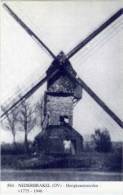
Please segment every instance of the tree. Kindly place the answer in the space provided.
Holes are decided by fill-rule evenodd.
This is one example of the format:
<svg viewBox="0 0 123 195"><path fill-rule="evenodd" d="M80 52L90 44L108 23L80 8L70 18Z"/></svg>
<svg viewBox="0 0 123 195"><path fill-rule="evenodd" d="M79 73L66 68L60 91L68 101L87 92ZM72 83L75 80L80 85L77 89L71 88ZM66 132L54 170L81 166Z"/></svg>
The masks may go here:
<svg viewBox="0 0 123 195"><path fill-rule="evenodd" d="M92 135L92 139L94 143L95 147L95 150L99 152L110 152L112 148L111 138L108 130L107 129L103 129L102 132L100 129L96 129L95 132L96 133Z"/></svg>
<svg viewBox="0 0 123 195"><path fill-rule="evenodd" d="M35 108L31 106L31 104L26 100L22 100L20 103L19 107L19 111L17 117L17 121L20 122L21 125L24 131L24 138L25 152L28 152L29 147L28 140L28 135L31 130L32 130L36 123L35 110Z"/></svg>
<svg viewBox="0 0 123 195"><path fill-rule="evenodd" d="M42 98L37 102L36 107L36 111L38 119L38 124L41 128L42 127L43 115L43 105L44 103Z"/></svg>
<svg viewBox="0 0 123 195"><path fill-rule="evenodd" d="M42 98L41 96L41 99L37 102L36 107L37 118L38 118L40 122L39 121L40 128L41 126L42 131L47 127L48 121L48 115L49 117L48 112L46 114L45 105L45 101L44 103L45 96L45 94Z"/></svg>
<svg viewBox="0 0 123 195"><path fill-rule="evenodd" d="M1 107L1 111L2 109L3 113L5 113L5 115L3 119L1 121L1 125L2 123L3 127L11 131L13 136L13 144L16 145L16 138L15 140L16 134L16 127L17 119L16 121L17 112L18 112L16 108L11 110L10 112L5 112L7 110L6 107L2 106Z"/></svg>

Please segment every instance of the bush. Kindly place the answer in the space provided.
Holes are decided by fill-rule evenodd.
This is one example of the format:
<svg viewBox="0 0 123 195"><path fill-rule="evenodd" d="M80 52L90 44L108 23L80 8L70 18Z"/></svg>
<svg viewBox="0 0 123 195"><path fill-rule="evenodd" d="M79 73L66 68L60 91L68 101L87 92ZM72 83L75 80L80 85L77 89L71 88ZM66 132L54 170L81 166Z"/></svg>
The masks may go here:
<svg viewBox="0 0 123 195"><path fill-rule="evenodd" d="M10 155L8 154L13 154L18 155L26 153L25 152L25 145L22 143L18 143L14 144L2 144L1 147L1 153L2 155L6 154ZM29 153L31 153L31 148L29 148ZM31 146L31 143L30 144Z"/></svg>
<svg viewBox="0 0 123 195"><path fill-rule="evenodd" d="M107 129L104 129L102 132L100 129L96 129L95 132L95 133L96 134L92 135L92 139L94 143L95 147L95 150L98 152L110 152L112 149L112 145L110 135Z"/></svg>

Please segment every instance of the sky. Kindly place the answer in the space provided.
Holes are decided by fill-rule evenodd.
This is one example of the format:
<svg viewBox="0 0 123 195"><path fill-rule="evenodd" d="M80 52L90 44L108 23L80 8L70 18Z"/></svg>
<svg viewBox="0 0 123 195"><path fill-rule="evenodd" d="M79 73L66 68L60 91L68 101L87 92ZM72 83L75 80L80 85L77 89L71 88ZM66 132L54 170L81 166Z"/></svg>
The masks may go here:
<svg viewBox="0 0 123 195"><path fill-rule="evenodd" d="M51 50L56 55L62 50L67 54L72 49L81 41L118 10L123 7L123 1L91 1L51 1L42 2L36 1L6 2L12 9L40 38ZM122 16L108 28L98 36L85 47L70 59L71 64L78 74L105 103L123 120L123 67L122 63L123 43L123 16ZM41 48L3 8L1 3L1 53L0 88L1 92L0 96L1 104L8 101L8 99L12 99L16 96L17 88L21 89L23 91L28 90L31 84L39 80L52 62L52 58ZM117 141L123 141L123 131L100 107L83 89L83 96L74 109L74 128L83 135L86 140L94 131L97 128L107 128L111 135L112 140ZM1 127L1 142L11 142L12 138L10 133ZM34 129L29 136L31 140L40 130ZM23 135L18 132L16 138L18 140L23 139ZM45 89L45 87L39 89L38 96L42 95ZM36 94L32 97L35 98Z"/></svg>

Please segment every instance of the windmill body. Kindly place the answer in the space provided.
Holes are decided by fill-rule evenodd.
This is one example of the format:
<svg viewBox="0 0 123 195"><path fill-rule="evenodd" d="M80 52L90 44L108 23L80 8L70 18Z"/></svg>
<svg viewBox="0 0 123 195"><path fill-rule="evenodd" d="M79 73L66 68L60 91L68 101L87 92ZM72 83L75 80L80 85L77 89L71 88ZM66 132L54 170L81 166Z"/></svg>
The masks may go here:
<svg viewBox="0 0 123 195"><path fill-rule="evenodd" d="M73 126L73 109L75 104L81 99L82 95L82 87L74 80L70 78L68 72L77 80L76 76L76 72L73 69L70 63L65 57L64 53L62 51L58 56L53 62L47 71L48 80L47 83L47 90L45 93L43 101L42 118L42 132L36 137L37 145L40 146L40 150L42 150L47 153L56 153L65 154L63 153L77 154L81 153L82 149L82 137L77 131L73 129L72 124ZM66 140L66 144L70 143L69 147L66 150L65 142ZM62 62L60 65L60 61Z"/></svg>

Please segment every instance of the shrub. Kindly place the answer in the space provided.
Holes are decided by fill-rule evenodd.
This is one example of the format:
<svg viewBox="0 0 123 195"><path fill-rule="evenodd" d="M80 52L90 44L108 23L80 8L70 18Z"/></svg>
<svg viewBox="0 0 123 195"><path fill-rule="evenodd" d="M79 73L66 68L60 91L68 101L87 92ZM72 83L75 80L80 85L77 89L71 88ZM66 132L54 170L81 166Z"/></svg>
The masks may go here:
<svg viewBox="0 0 123 195"><path fill-rule="evenodd" d="M92 139L95 146L95 150L98 152L110 152L112 149L112 144L111 140L110 135L107 129L104 129L102 132L100 129L96 129L95 132L96 133L92 135Z"/></svg>

